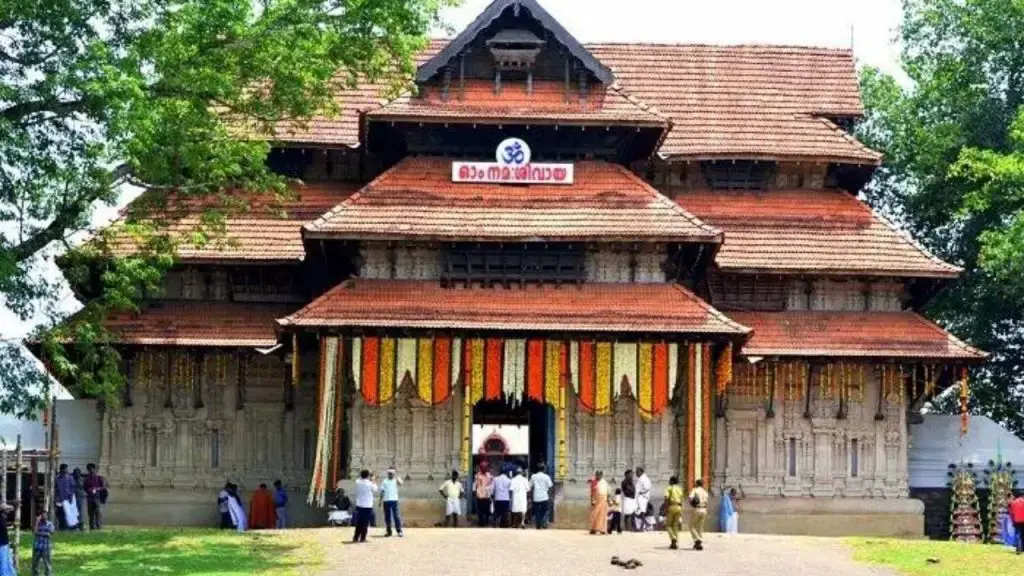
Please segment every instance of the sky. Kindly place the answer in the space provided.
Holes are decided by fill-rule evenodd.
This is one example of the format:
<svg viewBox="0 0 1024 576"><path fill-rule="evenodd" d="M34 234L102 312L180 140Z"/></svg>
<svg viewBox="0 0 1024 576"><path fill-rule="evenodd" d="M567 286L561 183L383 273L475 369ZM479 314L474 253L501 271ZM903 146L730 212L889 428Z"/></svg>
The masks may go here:
<svg viewBox="0 0 1024 576"><path fill-rule="evenodd" d="M712 2L688 0L540 0L543 7L581 42L618 41L677 43L809 45L831 47L853 47L859 65L875 66L900 77L898 62L899 50L894 41L901 14L901 0L716 0ZM444 13L445 23L457 32L465 27L489 4L491 0L464 0L462 5ZM0 303L0 339L21 339L40 319L21 320ZM68 314L79 306L65 285L57 291L57 307ZM116 215L118 207L103 207L98 209L93 220L93 227L103 226ZM39 264L44 273L55 280L61 280L50 256ZM121 196L124 203L135 195L128 191Z"/></svg>

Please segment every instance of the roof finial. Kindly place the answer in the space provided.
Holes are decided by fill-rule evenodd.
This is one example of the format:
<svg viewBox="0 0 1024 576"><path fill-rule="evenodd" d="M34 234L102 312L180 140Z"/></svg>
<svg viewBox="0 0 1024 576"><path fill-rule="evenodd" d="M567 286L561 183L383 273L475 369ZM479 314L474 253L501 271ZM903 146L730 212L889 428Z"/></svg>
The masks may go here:
<svg viewBox="0 0 1024 576"><path fill-rule="evenodd" d="M519 17L520 13L520 2L517 0L513 1L513 11L514 17Z"/></svg>

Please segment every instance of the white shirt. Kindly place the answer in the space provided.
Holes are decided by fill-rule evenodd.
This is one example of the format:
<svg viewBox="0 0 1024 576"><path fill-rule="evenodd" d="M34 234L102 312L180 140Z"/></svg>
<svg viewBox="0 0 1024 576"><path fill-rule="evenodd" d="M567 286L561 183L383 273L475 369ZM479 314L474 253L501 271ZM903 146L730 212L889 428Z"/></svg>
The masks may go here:
<svg viewBox="0 0 1024 576"><path fill-rule="evenodd" d="M377 485L369 479L360 478L355 481L355 506L358 508L374 508L374 496L378 489Z"/></svg>
<svg viewBox="0 0 1024 576"><path fill-rule="evenodd" d="M496 501L506 501L510 500L510 488L512 480L506 475L502 474L495 479L493 485L493 496Z"/></svg>
<svg viewBox="0 0 1024 576"><path fill-rule="evenodd" d="M533 491L533 502L546 502L549 498L549 491L553 484L551 479L545 472L538 472L531 476L529 483Z"/></svg>
<svg viewBox="0 0 1024 576"><path fill-rule="evenodd" d="M652 482L646 473L637 478L635 486L636 488L637 496L642 497L649 498L653 487Z"/></svg>
<svg viewBox="0 0 1024 576"><path fill-rule="evenodd" d="M527 494L529 487L529 482L523 475L517 475L511 480L510 489L512 495L511 504L511 511L514 513L525 513L527 509Z"/></svg>

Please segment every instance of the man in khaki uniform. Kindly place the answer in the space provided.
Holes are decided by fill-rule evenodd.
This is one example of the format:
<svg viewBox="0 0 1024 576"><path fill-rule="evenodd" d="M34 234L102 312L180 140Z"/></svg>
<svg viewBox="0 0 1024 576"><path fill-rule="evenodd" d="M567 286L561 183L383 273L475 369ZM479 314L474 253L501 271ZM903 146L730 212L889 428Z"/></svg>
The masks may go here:
<svg viewBox="0 0 1024 576"><path fill-rule="evenodd" d="M670 538L670 549L677 549L679 533L682 528L683 498L683 489L679 484L678 476L672 476L669 481L669 485L665 492L665 498L667 506L665 526Z"/></svg>
<svg viewBox="0 0 1024 576"><path fill-rule="evenodd" d="M704 529L704 525L707 515L707 508L709 496L707 491L704 489L702 480L699 479L695 481L695 486L690 493L688 499L692 509L690 519L689 526L691 537L694 542L694 550L703 550L702 544Z"/></svg>

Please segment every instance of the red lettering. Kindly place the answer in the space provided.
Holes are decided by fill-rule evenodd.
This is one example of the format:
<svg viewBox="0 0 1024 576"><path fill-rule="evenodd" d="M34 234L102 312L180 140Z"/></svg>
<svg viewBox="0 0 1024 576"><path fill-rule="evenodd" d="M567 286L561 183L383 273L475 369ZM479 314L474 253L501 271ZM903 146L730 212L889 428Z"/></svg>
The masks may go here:
<svg viewBox="0 0 1024 576"><path fill-rule="evenodd" d="M501 176L501 168L494 165L490 165L487 170L487 179L490 181L496 181L500 180Z"/></svg>
<svg viewBox="0 0 1024 576"><path fill-rule="evenodd" d="M530 176L531 180L537 181L541 181L543 176L543 169L539 167L532 167L530 172Z"/></svg>
<svg viewBox="0 0 1024 576"><path fill-rule="evenodd" d="M544 176L544 180L551 180L552 170L550 167L545 167L543 172Z"/></svg>
<svg viewBox="0 0 1024 576"><path fill-rule="evenodd" d="M515 169L515 179L519 181L524 182L528 180L530 171L528 164L523 166Z"/></svg>
<svg viewBox="0 0 1024 576"><path fill-rule="evenodd" d="M501 173L501 180L505 182L511 181L511 176L512 174L511 169L506 166L502 168Z"/></svg>
<svg viewBox="0 0 1024 576"><path fill-rule="evenodd" d="M460 166L458 174L459 178L463 180L470 178L470 166L465 164Z"/></svg>
<svg viewBox="0 0 1024 576"><path fill-rule="evenodd" d="M555 181L561 182L565 180L567 175L567 169L559 167L554 169L553 174Z"/></svg>

